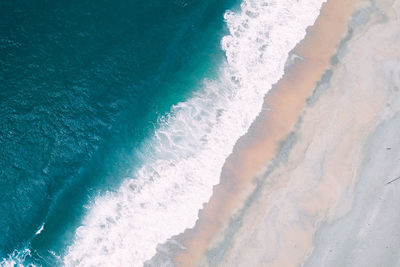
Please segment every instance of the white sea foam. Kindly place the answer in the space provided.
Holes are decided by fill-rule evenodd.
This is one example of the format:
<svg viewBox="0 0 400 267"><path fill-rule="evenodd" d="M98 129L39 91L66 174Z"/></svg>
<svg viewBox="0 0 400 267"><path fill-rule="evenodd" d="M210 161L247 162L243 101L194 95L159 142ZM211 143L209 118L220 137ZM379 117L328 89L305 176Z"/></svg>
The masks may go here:
<svg viewBox="0 0 400 267"><path fill-rule="evenodd" d="M43 231L45 223L44 222L36 232L35 235L38 235Z"/></svg>
<svg viewBox="0 0 400 267"><path fill-rule="evenodd" d="M277 82L283 74L285 62L289 52L304 37L306 27L313 24L324 0L271 0L267 1L255 0L244 0L238 13L226 12L225 19L230 31L229 35L224 37L221 43L226 55L227 60L220 68L219 78L215 80L205 80L201 89L188 100L173 107L169 116L160 120L160 125L152 137L142 147L142 151L145 156L145 164L121 185L117 193L111 193L96 199L82 225L77 229L75 240L64 259L65 266L98 266L140 266L155 254L157 244L165 242L168 238L194 226L199 210L212 194L212 187L219 182L220 173L225 160L231 152L235 143L248 129L250 125L262 108L263 98L273 84Z"/></svg>
<svg viewBox="0 0 400 267"><path fill-rule="evenodd" d="M27 265L25 262L25 258L31 255L31 251L28 249L24 249L20 251L15 250L10 254L9 254L7 258L3 258L0 262L0 266L5 267L21 267L25 266L34 267L36 266L32 264Z"/></svg>

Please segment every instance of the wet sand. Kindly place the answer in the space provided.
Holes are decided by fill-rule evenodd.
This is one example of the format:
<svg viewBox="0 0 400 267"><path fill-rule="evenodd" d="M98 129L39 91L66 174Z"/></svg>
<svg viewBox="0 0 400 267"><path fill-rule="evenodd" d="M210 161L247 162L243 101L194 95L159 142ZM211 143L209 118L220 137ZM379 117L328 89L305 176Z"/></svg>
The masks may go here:
<svg viewBox="0 0 400 267"><path fill-rule="evenodd" d="M306 37L292 52L302 58L289 67L283 77L265 99L265 108L253 124L249 132L239 140L223 168L220 184L214 187L213 196L200 212L196 226L173 238L159 249L159 262L180 266L400 266L400 227L396 224L400 212L393 203L400 200L400 182L386 183L400 175L400 138L400 32L400 0L382 0L372 1L356 0L348 1L330 0L323 7L315 25L308 29Z"/></svg>
<svg viewBox="0 0 400 267"><path fill-rule="evenodd" d="M314 26L310 27L305 38L292 52L304 59L298 61L286 70L286 74L266 97L264 107L266 107L253 124L248 134L239 140L232 155L228 158L221 175L221 183L214 188L212 197L200 212L198 221L194 229L187 230L183 236L184 251L176 256L174 260L178 266L197 266L207 250L214 246L223 238L224 230L231 217L241 208L250 194L255 188L254 180L276 156L282 143L288 136L295 126L303 109L306 105L306 101L311 95L317 83L331 64L331 58L336 52L341 40L346 36L348 20L353 12L356 1L348 1L345 6L339 1L330 1L323 5L321 13Z"/></svg>
<svg viewBox="0 0 400 267"><path fill-rule="evenodd" d="M236 213L225 230L221 234L222 238L212 244L201 261L201 265L216 266L332 266L399 266L400 228L397 224L399 210L395 205L399 188L394 185L389 186L387 182L399 174L398 137L400 133L399 123L400 99L399 91L400 67L400 29L396 10L400 10L397 2L397 9L390 6L390 1L370 2L353 17L348 33L329 69L321 79L290 136L281 147L280 152L259 180L253 194L246 200L246 206Z"/></svg>

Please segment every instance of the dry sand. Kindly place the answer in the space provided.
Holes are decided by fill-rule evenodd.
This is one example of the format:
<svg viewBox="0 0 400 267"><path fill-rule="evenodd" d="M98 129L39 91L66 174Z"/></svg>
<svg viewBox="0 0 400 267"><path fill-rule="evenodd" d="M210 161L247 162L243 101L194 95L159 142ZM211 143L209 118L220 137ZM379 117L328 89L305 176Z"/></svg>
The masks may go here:
<svg viewBox="0 0 400 267"><path fill-rule="evenodd" d="M390 5L391 1L368 2L351 22L351 30L339 52L336 65L330 67L331 75L326 75L314 92L302 114L297 126L265 173L261 176L256 190L248 199L245 207L233 217L227 228L219 234L223 237L213 243L201 261L201 265L218 266L295 266L303 264L307 266L398 266L400 255L400 227L397 223L400 215L400 209L395 206L399 199L400 185L387 185L387 181L400 175L399 156L395 152L400 150L400 114L400 100L399 89L400 81L400 28L396 11L400 10L398 0L395 6Z"/></svg>
<svg viewBox="0 0 400 267"><path fill-rule="evenodd" d="M393 204L400 202L400 180L387 185L390 180L400 175L400 23L398 15L400 11L400 0L329 0L323 7L316 23L308 31L306 37L295 49L294 53L303 58L288 69L283 77L265 99L265 109L253 124L248 134L239 140L223 169L220 185L215 186L213 196L201 212L196 227L170 240L163 253L169 257L173 254L173 261L162 260L178 266L400 266L400 209Z"/></svg>
<svg viewBox="0 0 400 267"><path fill-rule="evenodd" d="M215 242L219 232L223 230L230 218L254 189L254 178L276 155L281 144L292 130L306 104L306 99L310 97L318 81L330 65L331 57L335 54L341 40L346 36L348 20L354 11L355 0L347 1L345 6L341 1L332 0L323 5L321 13L314 26L308 29L306 37L296 48L294 53L300 56L304 59L296 62L266 98L265 107L269 108L261 113L252 127L248 135L240 139L234 150L233 154L229 157L222 172L220 185L216 186L212 197L200 213L199 220L194 229L185 232L183 244L187 250L175 257L175 262L180 266L196 266L208 248Z"/></svg>

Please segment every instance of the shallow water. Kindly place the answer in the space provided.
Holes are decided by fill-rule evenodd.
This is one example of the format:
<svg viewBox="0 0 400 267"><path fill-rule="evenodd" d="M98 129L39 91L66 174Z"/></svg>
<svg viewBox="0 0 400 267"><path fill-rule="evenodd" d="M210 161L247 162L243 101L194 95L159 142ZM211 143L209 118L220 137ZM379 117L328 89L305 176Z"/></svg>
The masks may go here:
<svg viewBox="0 0 400 267"><path fill-rule="evenodd" d="M0 220L0 227L4 232L0 240L0 256L4 258L3 264L21 261L25 265L30 263L47 266L62 265L139 265L154 256L156 245L194 225L198 211L211 195L213 186L219 182L219 174L237 139L245 133L261 109L264 95L282 75L289 51L304 37L306 27L314 23L323 0L301 2L294 0L279 2L273 0L243 1L238 9L239 1L176 1L104 1L94 4L87 1L51 2L39 1L28 3L17 1L2 2L1 61L1 119L4 126L1 130L1 206L5 215Z"/></svg>
<svg viewBox="0 0 400 267"><path fill-rule="evenodd" d="M167 112L172 105L187 98L201 78L213 75L215 65L222 56L219 41L224 32L223 13L236 1L103 1L94 3L89 1L13 1L1 1L0 66L0 118L2 126L0 130L0 183L2 215L0 219L0 257L5 257L15 249L30 248L34 261L43 264L52 264L54 259L49 250L59 256L73 236L73 232L84 211L84 207L92 197L107 189L114 188L140 162L135 152L142 140L157 126L157 118ZM34 234L45 224L39 235Z"/></svg>

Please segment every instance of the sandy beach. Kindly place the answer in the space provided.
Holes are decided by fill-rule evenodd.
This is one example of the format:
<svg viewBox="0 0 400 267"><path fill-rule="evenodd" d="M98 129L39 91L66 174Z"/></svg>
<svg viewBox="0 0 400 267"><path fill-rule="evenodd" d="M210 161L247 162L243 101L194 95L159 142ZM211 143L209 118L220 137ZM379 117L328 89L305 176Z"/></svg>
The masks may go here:
<svg viewBox="0 0 400 267"><path fill-rule="evenodd" d="M43 1L1 0L0 70L0 201L0 266L66 266L223 267L400 267L400 84L400 0L249 0Z"/></svg>
<svg viewBox="0 0 400 267"><path fill-rule="evenodd" d="M329 0L323 6L319 17L314 25L308 29L306 37L292 52L292 58L297 58L287 68L284 76L266 97L263 111L253 124L249 132L238 141L232 154L227 160L222 172L220 184L214 187L213 196L200 212L196 226L159 247L158 252L151 262L182 266L399 266L400 228L395 222L399 220L400 214L394 204L400 200L400 181L391 181L400 175L399 159L400 147L400 49L400 24L398 14L400 10L400 1L387 0L371 1L355 0L347 1Z"/></svg>

